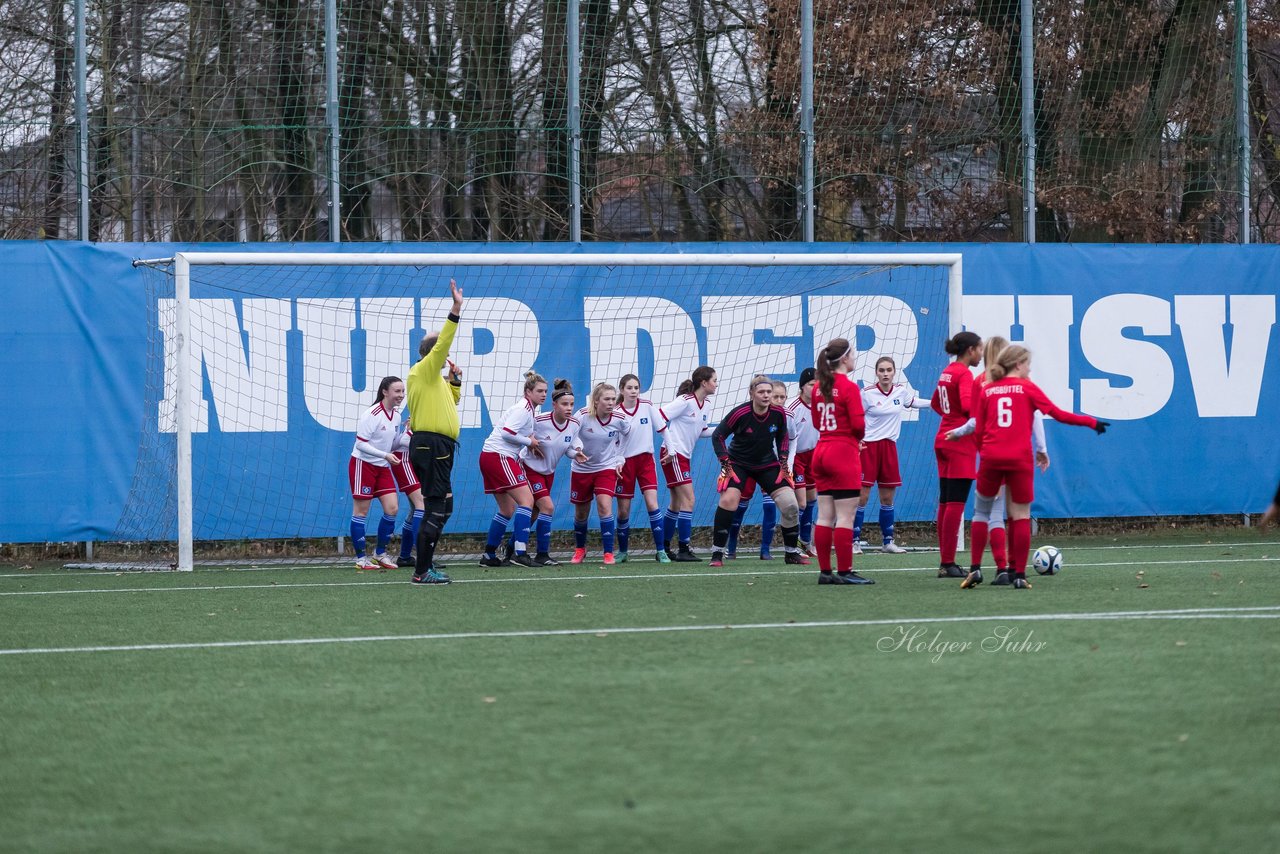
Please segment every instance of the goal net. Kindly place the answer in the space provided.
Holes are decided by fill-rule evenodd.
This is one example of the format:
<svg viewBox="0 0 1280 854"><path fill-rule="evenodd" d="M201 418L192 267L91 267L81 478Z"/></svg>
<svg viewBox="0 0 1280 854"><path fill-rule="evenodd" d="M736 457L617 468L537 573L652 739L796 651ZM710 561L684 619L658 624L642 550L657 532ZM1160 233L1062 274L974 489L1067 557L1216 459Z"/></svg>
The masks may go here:
<svg viewBox="0 0 1280 854"><path fill-rule="evenodd" d="M476 459L495 418L521 397L524 371L571 379L581 406L595 383L637 374L645 397L660 405L674 398L679 384L701 363L718 369L719 391L710 400L712 419L748 398L747 382L759 372L784 381L794 398L798 376L830 338L847 337L856 349L858 383L871 386L878 357L893 356L901 381L928 395L947 360L941 344L960 327L960 255L748 254L700 255L183 253L169 260L138 262L147 275L150 334L146 405L132 490L115 535L121 540L174 541L178 568L191 568L194 541L341 537L347 532L352 504L347 472L358 419L373 403L382 377L406 377L424 335L439 328L450 310L449 279L465 290L465 306L451 357L463 371L460 447L454 469L455 511L446 533L483 532L495 508L483 488ZM936 508L936 475L931 447L938 421L929 411L908 413L898 445L905 483L895 501L898 520L933 520ZM707 441L695 454L696 527L710 524L717 464ZM555 482L556 530L570 527L567 472ZM866 516L874 529L877 500L873 497ZM367 522L372 530L380 512L375 500ZM411 509L401 496L400 517Z"/></svg>

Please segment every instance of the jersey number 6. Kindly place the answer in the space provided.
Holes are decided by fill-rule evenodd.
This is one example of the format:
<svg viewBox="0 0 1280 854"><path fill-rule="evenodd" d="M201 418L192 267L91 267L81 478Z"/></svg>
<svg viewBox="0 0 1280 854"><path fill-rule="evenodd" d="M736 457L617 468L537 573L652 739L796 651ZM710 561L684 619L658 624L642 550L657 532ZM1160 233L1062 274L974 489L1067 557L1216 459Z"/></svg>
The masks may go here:
<svg viewBox="0 0 1280 854"><path fill-rule="evenodd" d="M1010 397L1001 397L997 399L997 416L996 421L998 426L1004 428L1010 427L1013 423L1012 400Z"/></svg>

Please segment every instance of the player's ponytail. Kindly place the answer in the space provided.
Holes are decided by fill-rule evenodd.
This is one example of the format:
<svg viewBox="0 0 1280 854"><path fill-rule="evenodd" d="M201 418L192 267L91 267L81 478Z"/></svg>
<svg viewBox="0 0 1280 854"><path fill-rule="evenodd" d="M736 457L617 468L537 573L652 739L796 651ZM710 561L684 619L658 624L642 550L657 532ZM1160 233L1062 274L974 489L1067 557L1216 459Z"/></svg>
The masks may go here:
<svg viewBox="0 0 1280 854"><path fill-rule="evenodd" d="M1025 347L1018 345L1008 345L1001 352L995 363L988 367L989 382L998 382L1008 375L1021 362L1030 358L1030 351Z"/></svg>
<svg viewBox="0 0 1280 854"><path fill-rule="evenodd" d="M958 333L947 340L945 344L945 352L952 356L958 357L973 347L982 344L982 339L977 334L966 330Z"/></svg>
<svg viewBox="0 0 1280 854"><path fill-rule="evenodd" d="M382 402L387 389L396 383L402 382L401 378L394 376L387 376L382 379L377 390L377 397L375 401L375 405Z"/></svg>
<svg viewBox="0 0 1280 854"><path fill-rule="evenodd" d="M984 345L983 362L986 369L986 382L995 382L998 378L992 376L991 369L998 364L1001 354L1009 345L1008 340L1000 336L992 336L986 340Z"/></svg>
<svg viewBox="0 0 1280 854"><path fill-rule="evenodd" d="M692 393L694 388L693 381L690 379L684 379L678 387L676 394L679 396L687 395Z"/></svg>
<svg viewBox="0 0 1280 854"><path fill-rule="evenodd" d="M539 383L546 385L546 379L539 374L531 370L525 373L524 391L526 394L534 390Z"/></svg>
<svg viewBox="0 0 1280 854"><path fill-rule="evenodd" d="M851 346L849 340L842 338L832 339L817 355L815 367L817 380L824 399L830 401L834 384L835 368L844 357L850 352Z"/></svg>
<svg viewBox="0 0 1280 854"><path fill-rule="evenodd" d="M555 378L553 382L553 392L551 396L553 403L561 397L568 395L572 396L574 393L572 385L568 379L562 378Z"/></svg>

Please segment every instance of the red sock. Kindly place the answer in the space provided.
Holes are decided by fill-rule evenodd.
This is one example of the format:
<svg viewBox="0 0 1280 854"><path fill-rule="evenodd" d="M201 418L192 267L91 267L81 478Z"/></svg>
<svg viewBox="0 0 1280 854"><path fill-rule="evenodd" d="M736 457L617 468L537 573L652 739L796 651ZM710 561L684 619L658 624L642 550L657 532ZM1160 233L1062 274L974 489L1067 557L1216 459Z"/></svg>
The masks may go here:
<svg viewBox="0 0 1280 854"><path fill-rule="evenodd" d="M833 536L837 567L837 572L844 573L850 571L852 567L853 557L853 533L851 528L842 526L835 529Z"/></svg>
<svg viewBox="0 0 1280 854"><path fill-rule="evenodd" d="M981 565L988 538L988 523L981 521L973 521L970 529L971 549L971 565L976 566Z"/></svg>
<svg viewBox="0 0 1280 854"><path fill-rule="evenodd" d="M996 527L989 530L989 540L992 553L998 571L1005 571L1008 567L1007 536L1005 527Z"/></svg>
<svg viewBox="0 0 1280 854"><path fill-rule="evenodd" d="M941 559L942 564L951 564L955 562L958 537L963 518L964 503L953 502L945 504L942 525L939 530Z"/></svg>
<svg viewBox="0 0 1280 854"><path fill-rule="evenodd" d="M1030 519L1008 520L1011 562L1015 575L1025 575L1028 557L1030 551L1031 533Z"/></svg>
<svg viewBox="0 0 1280 854"><path fill-rule="evenodd" d="M822 572L831 572L831 553L833 538L833 528L815 524L813 531L813 545L816 552L819 567Z"/></svg>

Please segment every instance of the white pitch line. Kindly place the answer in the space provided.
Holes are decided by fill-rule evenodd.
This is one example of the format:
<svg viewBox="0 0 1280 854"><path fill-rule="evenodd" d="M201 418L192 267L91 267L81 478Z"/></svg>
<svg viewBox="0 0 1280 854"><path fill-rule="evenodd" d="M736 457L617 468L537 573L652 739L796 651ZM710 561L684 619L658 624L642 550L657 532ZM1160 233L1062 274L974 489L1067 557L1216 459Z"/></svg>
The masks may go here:
<svg viewBox="0 0 1280 854"><path fill-rule="evenodd" d="M312 582L223 585L194 585L186 586L99 588L24 591L0 591L0 597L94 594L194 592L213 592L235 590L322 588L408 584L407 578L381 581ZM794 570L747 570L724 572L659 573L619 575L614 574L468 578L454 580L453 584L562 582L689 579L723 577L755 577L810 574L816 571L816 567ZM1133 561L1124 562L1072 563L1071 569L1164 565L1165 561ZM1177 565L1196 564L1223 564L1241 562L1278 562L1280 557L1180 560ZM887 573L928 572L936 571L936 567L887 567L875 569L858 568L869 575Z"/></svg>
<svg viewBox="0 0 1280 854"><path fill-rule="evenodd" d="M261 572L265 571L324 568L338 568L352 565L348 559L335 558L306 558L293 560L282 558L266 559L277 563L269 564L265 561L242 566L215 561L198 564L195 571L199 573L226 572ZM131 574L166 573L173 570L153 565L117 563L105 563L91 569L82 569L86 564L74 563L55 573L0 573L0 578L29 578L52 574L62 577L84 575L99 576L116 572L126 572ZM1259 541L1253 542L1219 543L1151 544L1112 545L1098 546L1075 544L1068 546L1074 551L1158 549L1231 548L1280 547L1280 541ZM881 554L872 548L863 557L877 558ZM928 551L936 552L935 548Z"/></svg>
<svg viewBox="0 0 1280 854"><path fill-rule="evenodd" d="M1006 621L1019 622L1092 621L1176 619L1280 619L1280 605L1242 608L1204 608L1146 611L1087 612L1078 613L982 615L858 620L670 626L657 626L411 634L344 637L279 639L185 643L14 649L0 649L0 655L21 655L188 650L420 641L626 635L736 630L740 631L818 628L837 628Z"/></svg>

